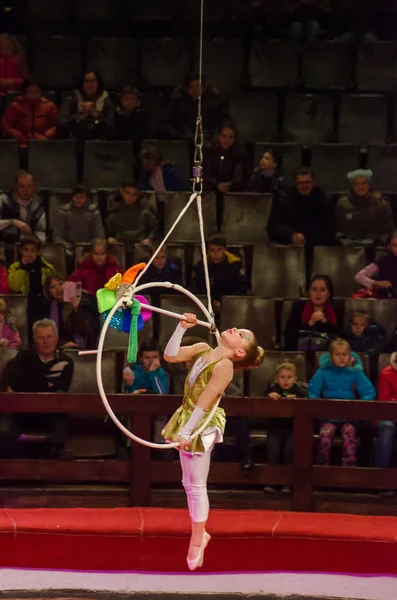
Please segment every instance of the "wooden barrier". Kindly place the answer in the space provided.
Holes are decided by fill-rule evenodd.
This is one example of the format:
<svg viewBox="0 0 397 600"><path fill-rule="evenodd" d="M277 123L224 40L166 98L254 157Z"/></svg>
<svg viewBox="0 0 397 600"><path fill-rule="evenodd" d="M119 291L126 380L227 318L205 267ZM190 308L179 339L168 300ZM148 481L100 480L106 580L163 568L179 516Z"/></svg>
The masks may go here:
<svg viewBox="0 0 397 600"><path fill-rule="evenodd" d="M335 419L373 422L377 420L397 421L397 403L357 401L311 400L306 399L274 401L268 399L247 397L241 398L229 397L223 399L222 404L228 416L244 416L248 418L285 417L294 419L294 458L292 466L277 466L259 465L251 471L242 473L239 463L212 462L209 483L252 486L260 484L289 485L293 487L292 509L299 511L310 511L314 509L314 487L329 487L342 489L357 488L368 490L397 490L397 470L390 469L356 468L317 466L313 464L313 444L314 420ZM4 486L8 482L35 482L66 483L92 482L129 484L130 494L130 505L151 506L151 488L152 484L180 482L180 467L177 461L167 462L151 460L151 450L132 442L131 461L94 459L86 460L0 460L0 485ZM63 413L91 417L105 415L105 410L99 397L93 394L26 394L9 393L0 395L0 412L27 413ZM152 417L157 414L171 414L181 402L180 396L145 395L132 397L120 394L109 396L110 403L117 415L128 415L132 417L133 432L141 438L150 439Z"/></svg>

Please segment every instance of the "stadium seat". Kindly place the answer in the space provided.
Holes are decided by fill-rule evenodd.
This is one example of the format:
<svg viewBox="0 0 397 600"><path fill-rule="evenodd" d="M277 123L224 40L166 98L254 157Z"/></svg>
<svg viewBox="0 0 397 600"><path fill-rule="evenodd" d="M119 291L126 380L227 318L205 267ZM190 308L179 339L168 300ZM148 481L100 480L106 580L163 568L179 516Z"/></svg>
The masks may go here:
<svg viewBox="0 0 397 600"><path fill-rule="evenodd" d="M246 244L265 243L267 240L267 224L272 204L272 198L271 194L231 193L224 194L223 229L224 234L228 243L239 244Z"/></svg>
<svg viewBox="0 0 397 600"><path fill-rule="evenodd" d="M359 45L357 54L356 75L356 81L359 90L370 91L396 91L397 47L396 42L383 41L369 44L363 44Z"/></svg>
<svg viewBox="0 0 397 600"><path fill-rule="evenodd" d="M247 93L235 94L231 96L229 104L229 113L237 128L240 139L245 142L273 140L278 130L278 116L277 99L274 93L268 93Z"/></svg>
<svg viewBox="0 0 397 600"><path fill-rule="evenodd" d="M14 140L0 140L0 191L9 191L14 187L15 177L19 169L19 150L18 143Z"/></svg>
<svg viewBox="0 0 397 600"><path fill-rule="evenodd" d="M294 180L294 175L296 171L302 164L302 146L298 144L287 143L257 142L255 145L255 166L259 165L260 160L265 152L270 149L274 150L281 157L281 161L280 165L283 173L285 183L288 185L292 184Z"/></svg>
<svg viewBox="0 0 397 600"><path fill-rule="evenodd" d="M144 86L155 87L167 87L171 88L175 86L176 82L183 81L190 67L190 57L188 41L183 39L155 38L147 38L142 40L141 45L141 74Z"/></svg>
<svg viewBox="0 0 397 600"><path fill-rule="evenodd" d="M343 95L341 99L340 111L338 127L338 138L341 143L346 143L369 144L367 143L381 144L385 142L388 131L387 98L383 95L371 94L362 95Z"/></svg>
<svg viewBox="0 0 397 600"><path fill-rule="evenodd" d="M273 245L255 245L254 252L252 274L252 285L254 293L257 296L280 298L289 297L300 298L305 287L305 264L303 248L296 246L281 246Z"/></svg>
<svg viewBox="0 0 397 600"><path fill-rule="evenodd" d="M270 41L255 39L251 46L249 61L250 86L263 88L268 87L285 88L292 87L297 83L298 77L298 55L297 46L294 42L278 41Z"/></svg>
<svg viewBox="0 0 397 600"><path fill-rule="evenodd" d="M384 354L380 354L378 358L378 373L379 373L385 368L390 365L390 359L391 355L388 353L382 353Z"/></svg>
<svg viewBox="0 0 397 600"><path fill-rule="evenodd" d="M335 296L344 297L348 297L357 291L357 284L354 278L357 272L361 270L365 265L365 253L363 247L349 246L315 246L314 251L312 270L312 274L325 274L329 275L333 283Z"/></svg>
<svg viewBox="0 0 397 600"><path fill-rule="evenodd" d="M172 241L195 242L200 241L200 234L196 202L193 202L172 233L170 239ZM160 195L165 201L165 232L167 233L184 207L185 207L191 195L189 192L169 192ZM204 193L202 196L202 203L204 227L207 237L217 230L216 205L215 195L212 193Z"/></svg>
<svg viewBox="0 0 397 600"><path fill-rule="evenodd" d="M125 16L132 22L132 27L140 36L145 35L165 35L173 33L175 30L174 25L178 18L178 8L177 6L178 0L167 0L167 3L162 0L130 0L125 3L124 12Z"/></svg>
<svg viewBox="0 0 397 600"><path fill-rule="evenodd" d="M222 300L222 304L219 330L223 331L231 327L244 328L248 329L254 332L258 343L266 350L270 350L274 348L276 340L276 311L274 299L248 296L224 296Z"/></svg>
<svg viewBox="0 0 397 600"><path fill-rule="evenodd" d="M283 133L288 141L304 143L321 143L330 141L334 132L334 101L332 96L328 95L316 95L288 94L286 100Z"/></svg>
<svg viewBox="0 0 397 600"><path fill-rule="evenodd" d="M65 349L65 353L71 357L74 363L74 370L72 382L69 392L83 394L87 393L98 394L98 387L96 375L96 355L90 355L80 356L77 350ZM117 353L111 350L107 350L103 352L102 364L102 375L104 386L106 393L118 393L121 388L121 374L118 368L118 360Z"/></svg>
<svg viewBox="0 0 397 600"><path fill-rule="evenodd" d="M75 86L77 81L81 74L83 67L82 55L83 51L83 40L77 37L61 36L36 36L33 42L34 70L35 76L42 86L52 89L65 88L71 88Z"/></svg>
<svg viewBox="0 0 397 600"><path fill-rule="evenodd" d="M29 169L33 174L37 182L40 189L51 190L55 191L58 190L73 189L76 184L77 178L77 166L74 140L50 140L45 143L38 141L30 141L28 148L28 159Z"/></svg>
<svg viewBox="0 0 397 600"><path fill-rule="evenodd" d="M71 15L71 10L72 0L58 0L55 2L50 2L47 0L28 0L28 12L30 21L34 25L35 31L43 26L52 24L54 26L64 24L68 21Z"/></svg>
<svg viewBox="0 0 397 600"><path fill-rule="evenodd" d="M90 0L79 0L75 4L75 15L79 21L83 21L96 24L106 24L108 27L110 23L120 19L124 5L123 0L95 0L95 3Z"/></svg>
<svg viewBox="0 0 397 600"><path fill-rule="evenodd" d="M368 165L372 170L374 174L374 185L376 189L381 189L393 193L397 192L397 172L396 168L397 160L397 144L393 144L391 145L370 145L368 148Z"/></svg>
<svg viewBox="0 0 397 600"><path fill-rule="evenodd" d="M133 178L134 172L134 166L132 142L113 142L91 141L85 143L84 154L84 182L89 188L96 189L118 189L124 180Z"/></svg>
<svg viewBox="0 0 397 600"><path fill-rule="evenodd" d="M163 94L159 93L142 93L141 96L141 102L142 106L146 109L148 117L150 133L155 136L159 127L163 121L166 113L166 109Z"/></svg>
<svg viewBox="0 0 397 600"><path fill-rule="evenodd" d="M0 297L5 300L13 318L16 326L20 334L22 347L26 347L28 344L28 336L27 311L27 297L19 294L9 294L5 295L1 295Z"/></svg>
<svg viewBox="0 0 397 600"><path fill-rule="evenodd" d="M60 274L66 278L67 276L67 269L65 248L62 243L45 243L41 251L41 256L48 262L53 265L56 271Z"/></svg>
<svg viewBox="0 0 397 600"><path fill-rule="evenodd" d="M391 299L347 299L345 305L345 326L349 323L355 311L364 311L368 313L373 321L384 327L386 331L387 339L390 340L396 328L397 322L397 300Z"/></svg>
<svg viewBox="0 0 397 600"><path fill-rule="evenodd" d="M160 308L181 314L187 312L196 314L200 320L207 321L207 319L196 304L185 295L162 295L160 301ZM165 348L167 343L175 329L177 322L173 317L159 314L159 342L162 348ZM210 339L209 329L202 326L197 326L189 329L189 335L191 336L200 337L203 341L208 342ZM197 295L198 298L207 306L206 298L205 296Z"/></svg>
<svg viewBox="0 0 397 600"><path fill-rule="evenodd" d="M320 89L344 89L352 82L352 55L350 47L346 44L335 44L331 42L324 41L320 41L305 45L302 52L302 79L303 83L307 88Z"/></svg>
<svg viewBox="0 0 397 600"><path fill-rule="evenodd" d="M204 40L204 46L203 51L205 58L205 78L207 85L214 87L221 94L229 94L241 88L244 80L244 53L242 39L212 39L210 40ZM195 68L198 70L198 48L196 48ZM233 65L232 69L229 67Z"/></svg>
<svg viewBox="0 0 397 600"><path fill-rule="evenodd" d="M358 146L349 144L317 144L312 146L311 157L311 167L315 174L317 184L327 192L340 192L344 191L348 188L347 173L352 170L357 169L359 165L359 150Z"/></svg>
<svg viewBox="0 0 397 600"><path fill-rule="evenodd" d="M223 0L212 0L209 2L204 2L204 22L205 30L209 36L213 37L220 33L230 33L233 29L236 0L229 0L226 2ZM181 14L181 23L183 27L186 27L194 33L198 33L200 22L200 4L193 0L183 0L179 2Z"/></svg>
<svg viewBox="0 0 397 600"><path fill-rule="evenodd" d="M126 270L125 248L123 243L118 243L114 244L109 244L109 250L110 254L116 258L121 269ZM79 243L75 245L74 264L76 269L84 255L90 252L90 244L86 243Z"/></svg>
<svg viewBox="0 0 397 600"><path fill-rule="evenodd" d="M119 89L125 85L135 81L137 77L138 68L137 59L137 45L135 40L131 39L108 38L97 37L91 39L89 43L88 54L88 63L91 68L95 69L100 73L104 83L105 88L112 89Z"/></svg>
<svg viewBox="0 0 397 600"><path fill-rule="evenodd" d="M190 159L189 145L187 141L179 140L158 140L154 139L152 140L143 140L141 148L143 149L152 146L154 146L159 149L162 154L164 160L172 162L177 166L180 172L185 189L189 189L190 185L190 180L192 176L192 165Z"/></svg>
<svg viewBox="0 0 397 600"><path fill-rule="evenodd" d="M306 367L305 354L302 352L292 352L266 351L264 357L264 361L259 367L249 372L248 381L248 395L255 397L263 397L267 387L274 379L276 368L282 362L287 361L295 364L297 371L297 377L298 381L306 382Z"/></svg>
<svg viewBox="0 0 397 600"><path fill-rule="evenodd" d="M168 257L173 259L174 263L181 269L182 275L182 285L185 286L186 284L186 251L185 244L181 243L174 242L166 243L167 255ZM166 290L163 291L166 292Z"/></svg>

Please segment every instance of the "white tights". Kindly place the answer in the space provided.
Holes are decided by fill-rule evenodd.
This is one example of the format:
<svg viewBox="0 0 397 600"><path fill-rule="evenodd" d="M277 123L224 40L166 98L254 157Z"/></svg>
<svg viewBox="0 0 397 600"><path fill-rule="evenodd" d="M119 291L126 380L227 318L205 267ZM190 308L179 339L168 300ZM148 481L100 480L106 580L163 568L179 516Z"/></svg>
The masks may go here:
<svg viewBox="0 0 397 600"><path fill-rule="evenodd" d="M191 454L180 451L180 459L182 470L182 482L186 493L190 517L193 522L202 522L207 521L209 512L209 501L207 491L207 480L210 466L211 452L206 452L198 454Z"/></svg>

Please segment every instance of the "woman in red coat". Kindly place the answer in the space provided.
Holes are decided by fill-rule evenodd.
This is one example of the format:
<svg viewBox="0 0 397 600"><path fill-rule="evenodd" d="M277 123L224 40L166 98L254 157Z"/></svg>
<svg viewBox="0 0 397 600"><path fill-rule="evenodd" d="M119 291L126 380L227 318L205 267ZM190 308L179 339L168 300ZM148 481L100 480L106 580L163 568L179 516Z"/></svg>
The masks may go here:
<svg viewBox="0 0 397 600"><path fill-rule="evenodd" d="M21 146L26 146L29 140L35 140L46 141L54 137L56 133L56 123L58 110L55 104L42 96L42 92L39 86L30 80L25 80L21 86L22 95L16 98L9 106L1 121L1 129L6 135L15 139L19 142Z"/></svg>
<svg viewBox="0 0 397 600"><path fill-rule="evenodd" d="M0 96L3 96L11 91L19 90L23 81L27 76L27 72L26 63L23 51L18 41L6 33L0 35Z"/></svg>
<svg viewBox="0 0 397 600"><path fill-rule="evenodd" d="M69 276L68 281L81 282L83 290L90 294L95 295L97 291L105 286L109 279L121 271L116 259L108 253L108 248L106 240L101 238L97 238L92 242L91 253L82 259L78 268Z"/></svg>

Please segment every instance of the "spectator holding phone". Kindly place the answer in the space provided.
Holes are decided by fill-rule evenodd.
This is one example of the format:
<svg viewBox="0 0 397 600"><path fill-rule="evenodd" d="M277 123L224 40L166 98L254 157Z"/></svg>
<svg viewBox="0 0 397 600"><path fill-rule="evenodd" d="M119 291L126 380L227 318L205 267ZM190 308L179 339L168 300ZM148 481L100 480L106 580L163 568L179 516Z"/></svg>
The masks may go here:
<svg viewBox="0 0 397 600"><path fill-rule="evenodd" d="M81 282L84 291L94 296L99 289L103 288L110 278L122 271L115 257L110 254L108 250L108 242L103 238L95 238L91 245L91 252L82 259L78 268L69 276L68 281L77 282Z"/></svg>
<svg viewBox="0 0 397 600"><path fill-rule="evenodd" d="M99 329L95 299L90 295L82 292L81 282L68 282L58 273L52 273L46 279L43 286L43 292L42 317L50 319L55 322L59 332L59 346L75 348L87 349L96 348Z"/></svg>

